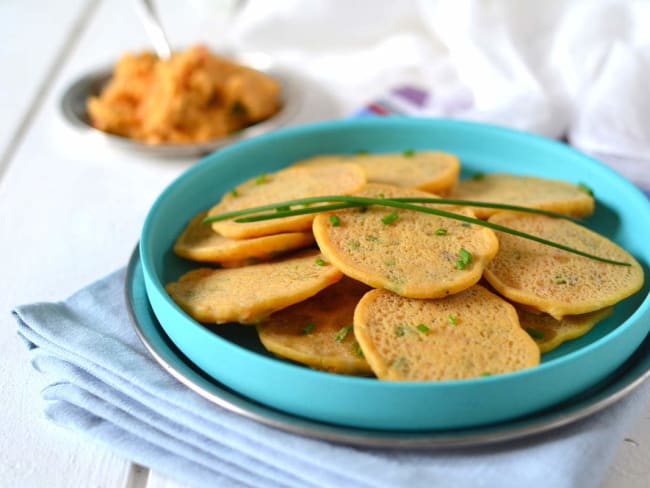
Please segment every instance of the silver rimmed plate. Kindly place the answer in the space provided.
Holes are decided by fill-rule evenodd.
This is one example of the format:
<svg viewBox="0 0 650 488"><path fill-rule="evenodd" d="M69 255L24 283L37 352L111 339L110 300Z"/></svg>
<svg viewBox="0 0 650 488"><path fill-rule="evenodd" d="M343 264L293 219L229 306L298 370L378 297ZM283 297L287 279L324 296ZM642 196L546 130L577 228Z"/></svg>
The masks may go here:
<svg viewBox="0 0 650 488"><path fill-rule="evenodd" d="M92 126L86 108L87 97L98 95L111 76L111 68L102 68L91 71L72 82L63 94L61 101L61 110L67 122L82 133L96 138L118 148L163 157L203 156L234 142L268 132L287 125L297 115L302 100L299 80L292 72L275 66L266 55L239 55L236 60L267 74L276 80L281 86L282 109L271 117L222 138L200 143L176 144L148 144L125 137L101 131Z"/></svg>
<svg viewBox="0 0 650 488"><path fill-rule="evenodd" d="M145 346L160 365L173 376L189 388L215 404L232 412L282 430L319 439L359 446L391 448L467 447L496 443L540 434L578 422L604 409L625 397L650 377L650 335L646 338L638 349L622 366L600 383L581 394L551 408L523 418L477 428L419 431L385 431L344 427L315 421L284 413L244 397L206 375L191 363L170 341L155 317L147 298L139 253L136 247L128 267L125 288L126 300L134 328Z"/></svg>

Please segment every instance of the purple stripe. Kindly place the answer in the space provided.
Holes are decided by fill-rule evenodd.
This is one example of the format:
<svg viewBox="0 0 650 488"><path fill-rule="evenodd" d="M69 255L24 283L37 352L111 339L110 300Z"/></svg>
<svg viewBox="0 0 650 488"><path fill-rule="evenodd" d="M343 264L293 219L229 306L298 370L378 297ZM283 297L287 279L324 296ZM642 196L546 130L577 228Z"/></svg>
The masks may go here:
<svg viewBox="0 0 650 488"><path fill-rule="evenodd" d="M429 95L427 91L411 86L403 86L392 90L392 93L408 101L417 107L423 107L426 103L427 99Z"/></svg>

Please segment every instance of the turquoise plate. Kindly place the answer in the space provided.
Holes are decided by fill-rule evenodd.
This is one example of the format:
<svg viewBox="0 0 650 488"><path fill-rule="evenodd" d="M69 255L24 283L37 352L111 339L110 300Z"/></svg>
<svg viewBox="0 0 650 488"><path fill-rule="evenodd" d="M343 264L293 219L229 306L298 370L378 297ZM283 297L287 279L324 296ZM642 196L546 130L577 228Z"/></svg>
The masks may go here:
<svg viewBox="0 0 650 488"><path fill-rule="evenodd" d="M573 424L608 407L628 395L650 377L650 334L626 362L604 380L566 401L545 410L514 420L472 428L410 431L371 430L340 426L293 416L265 406L240 395L205 374L189 361L173 344L162 329L150 306L146 292L139 253L136 248L129 263L125 285L126 302L135 330L145 346L160 365L173 376L189 388L220 407L256 421L285 431L329 441L368 447L403 448L458 447L492 444L536 435Z"/></svg>
<svg viewBox="0 0 650 488"><path fill-rule="evenodd" d="M648 279L641 291L617 305L614 314L580 339L574 340L544 356L541 366L512 373L460 381L426 382L384 382L369 378L357 378L316 371L278 359L265 352L252 327L237 325L213 326L198 324L177 307L164 291L164 285L196 265L173 255L172 244L191 216L214 204L222 195L241 181L283 167L298 159L323 153L389 152L432 149L454 152L461 160L464 177L477 172L506 172L543 176L584 183L594 190L598 203L594 215L585 221L587 226L608 236L631 252L647 270L650 259L650 203L636 187L604 165L560 143L529 134L488 125L440 119L416 119L393 117L326 122L281 130L232 145L202 160L175 180L155 201L143 226L140 247L144 280L149 302L166 335L187 358L210 377L247 398L288 413L318 421L359 428L407 431L468 428L512 420L555 405L596 385L623 364L650 331L650 304Z"/></svg>

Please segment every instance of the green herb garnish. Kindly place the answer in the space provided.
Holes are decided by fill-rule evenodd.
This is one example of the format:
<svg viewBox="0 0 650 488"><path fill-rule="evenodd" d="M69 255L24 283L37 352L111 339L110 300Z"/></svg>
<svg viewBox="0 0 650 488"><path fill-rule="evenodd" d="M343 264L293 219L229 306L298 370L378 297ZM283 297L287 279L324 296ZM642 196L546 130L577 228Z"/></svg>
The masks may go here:
<svg viewBox="0 0 650 488"><path fill-rule="evenodd" d="M447 318L449 323L453 325L457 325L458 324L458 320L456 316L452 314L449 314Z"/></svg>
<svg viewBox="0 0 650 488"><path fill-rule="evenodd" d="M319 257L320 258L316 258L315 263L316 265L320 266L324 266L326 263L323 259Z"/></svg>
<svg viewBox="0 0 650 488"><path fill-rule="evenodd" d="M302 330L302 333L306 335L312 332L315 327L315 323L311 322L309 323L307 323Z"/></svg>
<svg viewBox="0 0 650 488"><path fill-rule="evenodd" d="M399 325L395 327L395 335L398 337L403 337L405 334L405 328L403 325Z"/></svg>
<svg viewBox="0 0 650 488"><path fill-rule="evenodd" d="M342 342L350 331L353 329L353 325L350 325L343 327L336 333L335 337L335 341L338 342Z"/></svg>
<svg viewBox="0 0 650 488"><path fill-rule="evenodd" d="M382 218L381 220L383 224L388 225L395 221L398 217L398 213L395 211L393 211L383 217Z"/></svg>
<svg viewBox="0 0 650 488"><path fill-rule="evenodd" d="M238 190L236 188L232 188L234 189L230 190L230 195L233 197L238 197L239 195Z"/></svg>
<svg viewBox="0 0 650 488"><path fill-rule="evenodd" d="M415 151L412 149L408 149L404 151L403 154L404 157L412 157L415 155Z"/></svg>
<svg viewBox="0 0 650 488"><path fill-rule="evenodd" d="M329 218L330 224L334 227L338 227L340 224L340 220L338 216L334 215L330 215Z"/></svg>
<svg viewBox="0 0 650 488"><path fill-rule="evenodd" d="M218 214L206 217L202 222L207 223L235 218L235 222L250 222L348 208L354 208L362 206L377 205L416 211L448 218L459 221L466 225L474 224L530 240L588 258L611 264L626 266L631 266L630 262L614 260L588 253L544 238L486 221L438 208L419 205L414 203L462 205L488 208L495 208L539 214L571 220L576 220L561 214L522 206L454 199L432 198L374 198L355 196L333 195L327 196L310 197ZM307 203L323 203L324 205L305 208L298 208L285 212L278 212L274 210L279 206L286 206L303 205ZM334 220L338 222L338 218L334 219L330 215L330 223Z"/></svg>
<svg viewBox="0 0 650 488"><path fill-rule="evenodd" d="M258 175L255 180L255 185L259 185L267 183L269 181L268 176L267 174L263 173L259 175Z"/></svg>
<svg viewBox="0 0 650 488"><path fill-rule="evenodd" d="M465 249L461 247L459 251L459 257L457 261L456 262L456 268L460 270L464 269L471 263L472 259L472 254L468 251Z"/></svg>
<svg viewBox="0 0 650 488"><path fill-rule="evenodd" d="M532 338L540 340L544 338L545 335L544 332L533 328L527 327L529 328L525 328L526 331Z"/></svg>
<svg viewBox="0 0 650 488"><path fill-rule="evenodd" d="M421 323L415 326L420 332L425 333L427 333L431 330L425 324Z"/></svg>
<svg viewBox="0 0 650 488"><path fill-rule="evenodd" d="M581 182L577 184L578 189L590 196L593 196L594 194L593 190L587 185Z"/></svg>
<svg viewBox="0 0 650 488"><path fill-rule="evenodd" d="M442 236L447 235L448 232L447 229L443 228L437 228L434 233L438 236Z"/></svg>

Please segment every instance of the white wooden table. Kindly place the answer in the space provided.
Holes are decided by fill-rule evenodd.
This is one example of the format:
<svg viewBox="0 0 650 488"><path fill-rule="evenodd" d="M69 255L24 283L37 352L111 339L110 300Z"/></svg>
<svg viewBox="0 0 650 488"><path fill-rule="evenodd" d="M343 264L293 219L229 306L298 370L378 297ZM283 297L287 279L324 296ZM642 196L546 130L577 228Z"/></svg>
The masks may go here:
<svg viewBox="0 0 650 488"><path fill-rule="evenodd" d="M3 0L0 4L0 248L2 287L0 302L0 391L3 405L0 432L0 486L40 487L79 486L116 487L175 487L174 482L118 456L105 447L47 422L42 415L43 402L38 393L47 380L32 370L9 311L17 304L60 299L125 264L138 239L140 228L150 204L167 183L192 163L194 159L162 160L121 152L96 143L72 131L62 119L59 104L63 89L73 78L89 69L111 63L121 52L148 46L140 24L132 12L130 1L66 0L58 2ZM611 439L620 445L619 454L608 473L604 487L650 487L650 404L625 439ZM190 2L158 1L163 21L167 21L170 38L178 45L190 45L205 36L213 28L190 7ZM317 112L317 102L306 100L304 120L343 114Z"/></svg>

